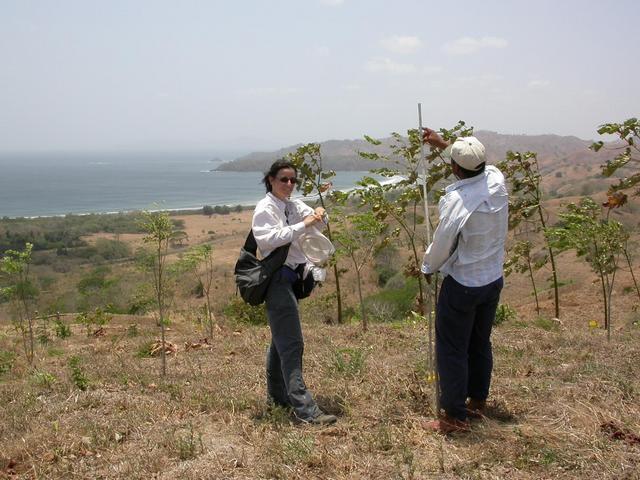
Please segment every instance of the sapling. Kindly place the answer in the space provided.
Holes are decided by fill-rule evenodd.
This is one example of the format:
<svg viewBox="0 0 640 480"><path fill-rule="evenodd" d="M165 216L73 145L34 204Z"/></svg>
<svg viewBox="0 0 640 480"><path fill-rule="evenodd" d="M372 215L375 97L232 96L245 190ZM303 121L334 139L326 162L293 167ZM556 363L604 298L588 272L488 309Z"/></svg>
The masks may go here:
<svg viewBox="0 0 640 480"><path fill-rule="evenodd" d="M366 212L357 214L349 215L344 219L345 225L335 235L339 248L347 257L351 259L356 275L363 330L367 331L367 315L362 293L362 281L361 274L363 267L371 261L378 250L386 245L387 238L382 237L388 226L384 222L378 221L372 212Z"/></svg>
<svg viewBox="0 0 640 480"><path fill-rule="evenodd" d="M559 226L549 230L550 238L559 249L574 249L579 257L583 257L589 264L594 272L598 275L601 285L604 310L604 326L607 330L607 336L610 340L611 330L611 299L620 255L622 254L626 231L621 223L611 219L602 219L600 208L590 197L584 197L578 204L570 203L563 212L559 213Z"/></svg>
<svg viewBox="0 0 640 480"><path fill-rule="evenodd" d="M300 189L305 196L309 195L313 193L318 196L318 200L323 208L327 211L326 199L327 193L331 186L331 180L335 175L335 171L331 170L324 170L322 163L322 158L320 148L320 144L314 143L310 143L300 147L294 152L289 154L288 158L296 167L298 171L298 177L301 182ZM338 324L343 322L342 299L340 283L340 271L337 264L337 260L334 256L331 263L333 268L336 285L337 315ZM333 233L331 229L331 223L327 223L327 235L330 241L333 241Z"/></svg>
<svg viewBox="0 0 640 480"><path fill-rule="evenodd" d="M630 118L621 123L607 123L600 126L597 131L600 135L607 134L616 136L622 144L622 146L614 144L606 147L603 141L594 142L590 147L593 151L597 152L604 148L608 150L620 151L613 159L607 161L602 167L602 174L607 177L610 177L616 173L621 173L625 176L618 183L610 186L610 193L627 190L636 187L640 186L640 171L636 171L640 165L640 147L637 145L640 140L640 123L637 118ZM632 195L640 196L640 187Z"/></svg>
<svg viewBox="0 0 640 480"><path fill-rule="evenodd" d="M167 212L154 212L144 211L141 225L146 233L143 241L153 246L154 252L152 269L153 279L153 285L156 296L156 300L159 316L159 324L161 332L161 375L166 376L166 350L165 332L166 320L165 316L166 302L166 281L165 277L166 271L166 257L168 250L170 240L174 232L174 226Z"/></svg>
<svg viewBox="0 0 640 480"><path fill-rule="evenodd" d="M211 245L207 244L203 244L192 248L175 264L174 268L178 271L189 272L194 274L202 288L202 295L205 299L205 321L208 331L209 339L213 338L214 327L217 325L214 313L212 307L211 292L213 283L215 263L213 255L213 249Z"/></svg>
<svg viewBox="0 0 640 480"><path fill-rule="evenodd" d="M0 288L0 296L7 298L11 302L13 326L21 334L24 352L29 364L32 365L34 360L34 327L35 317L32 308L38 293L30 272L33 245L27 242L23 250L7 250L0 261L0 272L7 281L8 286Z"/></svg>
<svg viewBox="0 0 640 480"><path fill-rule="evenodd" d="M498 167L503 173L511 185L511 194L509 208L509 225L511 229L523 222L535 222L537 227L541 230L545 240L545 247L551 267L554 296L555 317L559 319L560 313L559 290L557 270L554 251L548 236L547 214L542 204L543 198L543 192L541 184L541 176L536 153L530 152L523 153L508 151L505 160L499 163Z"/></svg>

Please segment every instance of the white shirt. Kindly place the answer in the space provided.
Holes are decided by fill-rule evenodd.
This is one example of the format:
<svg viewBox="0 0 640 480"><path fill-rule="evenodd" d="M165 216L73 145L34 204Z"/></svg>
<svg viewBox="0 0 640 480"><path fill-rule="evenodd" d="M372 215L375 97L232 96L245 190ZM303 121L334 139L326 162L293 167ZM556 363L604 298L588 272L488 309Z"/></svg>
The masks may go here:
<svg viewBox="0 0 640 480"><path fill-rule="evenodd" d="M433 241L426 250L421 269L423 273L433 273L440 270L444 275L451 275L457 282L470 287L484 286L500 278L503 273L503 268L505 244L508 227L508 194L503 174L495 166L487 166L484 173L471 178L459 180L448 186L439 203L440 222L434 234Z"/></svg>
<svg viewBox="0 0 640 480"><path fill-rule="evenodd" d="M285 265L295 269L300 264L307 263L307 259L301 249L297 240L305 231L304 218L314 213L313 209L300 200L281 200L271 193L267 194L256 206L252 221L252 228L259 251L263 258L267 256L277 247L291 243ZM309 229L316 229L312 225Z"/></svg>

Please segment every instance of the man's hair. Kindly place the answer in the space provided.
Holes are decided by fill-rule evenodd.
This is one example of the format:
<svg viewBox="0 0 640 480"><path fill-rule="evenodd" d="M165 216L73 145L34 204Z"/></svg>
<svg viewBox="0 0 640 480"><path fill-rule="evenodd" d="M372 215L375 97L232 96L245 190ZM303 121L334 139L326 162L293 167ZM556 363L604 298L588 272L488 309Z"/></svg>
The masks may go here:
<svg viewBox="0 0 640 480"><path fill-rule="evenodd" d="M480 164L478 169L476 170L469 170L462 167L458 164L452 159L451 158L451 162L456 164L458 167L460 171L462 178L471 178L483 173L485 171L486 161L481 164Z"/></svg>
<svg viewBox="0 0 640 480"><path fill-rule="evenodd" d="M282 169L291 169L295 171L297 176L297 168L290 162L286 160L282 159L276 161L272 164L270 168L264 175L262 181L265 185L267 192L272 192L272 187L268 177L275 178L278 172Z"/></svg>

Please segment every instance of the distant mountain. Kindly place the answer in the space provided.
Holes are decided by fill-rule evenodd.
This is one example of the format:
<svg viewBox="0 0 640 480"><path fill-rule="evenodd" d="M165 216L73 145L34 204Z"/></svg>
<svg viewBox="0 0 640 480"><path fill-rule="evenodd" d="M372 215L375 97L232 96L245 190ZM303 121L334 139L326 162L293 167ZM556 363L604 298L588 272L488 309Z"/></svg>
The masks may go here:
<svg viewBox="0 0 640 480"><path fill-rule="evenodd" d="M361 159L357 151L372 151L372 146L364 140L329 140L321 143L321 150L323 161L323 166L327 169L346 171L365 171L378 166L373 162ZM303 144L297 144L271 152L254 152L218 166L217 170L228 171L266 171L275 160L285 157L289 153L293 152Z"/></svg>
<svg viewBox="0 0 640 480"><path fill-rule="evenodd" d="M487 150L487 157L490 163L494 163L503 159L508 150L517 151L532 151L537 152L541 167L544 171L549 166L567 162L603 163L602 155L596 155L588 149L591 141L583 140L573 136L543 135L507 135L489 131L478 131L474 134L482 141ZM366 151L389 152L390 138L382 139L383 145L375 148L364 140L329 140L321 143L321 150L325 168L335 170L364 171L384 165L359 158L358 151ZM218 166L216 170L231 171L266 171L272 162L279 159L296 150L302 144L297 144L274 151L268 152L254 152Z"/></svg>

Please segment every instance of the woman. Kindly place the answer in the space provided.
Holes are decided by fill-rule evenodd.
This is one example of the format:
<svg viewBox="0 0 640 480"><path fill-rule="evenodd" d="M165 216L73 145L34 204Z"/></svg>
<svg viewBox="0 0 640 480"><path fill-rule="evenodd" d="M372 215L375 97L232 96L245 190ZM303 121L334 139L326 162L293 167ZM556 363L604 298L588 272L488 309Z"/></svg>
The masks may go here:
<svg viewBox="0 0 640 480"><path fill-rule="evenodd" d="M303 339L296 297L292 286L307 260L299 245L298 238L307 230L323 225L325 210L319 207L314 210L300 200L293 201L289 199L297 183L297 169L289 162L280 159L274 163L262 179L268 193L257 205L253 215L252 228L260 253L264 257L279 246L290 244L285 264L276 272L270 283L266 297L267 315L272 337L267 354L267 389L270 402L285 407L291 407L299 420L306 423L329 424L336 422L336 417L322 412L307 389L302 376Z"/></svg>

